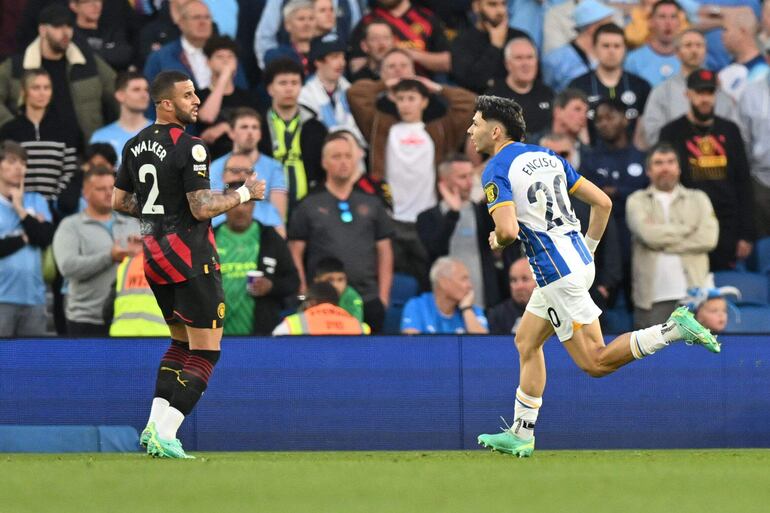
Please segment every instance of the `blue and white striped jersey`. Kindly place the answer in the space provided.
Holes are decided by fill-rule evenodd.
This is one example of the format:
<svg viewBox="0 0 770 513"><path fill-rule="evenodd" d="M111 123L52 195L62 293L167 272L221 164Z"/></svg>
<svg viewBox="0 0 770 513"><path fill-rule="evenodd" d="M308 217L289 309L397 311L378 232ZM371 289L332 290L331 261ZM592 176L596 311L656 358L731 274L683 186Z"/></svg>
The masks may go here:
<svg viewBox="0 0 770 513"><path fill-rule="evenodd" d="M502 148L488 163L482 176L489 212L504 205L514 205L520 229L519 238L523 243L538 286L545 286L591 263L593 259L580 232L580 222L575 216L568 196L579 187L584 178L577 173L567 161L550 150L539 146L519 143L510 143Z"/></svg>

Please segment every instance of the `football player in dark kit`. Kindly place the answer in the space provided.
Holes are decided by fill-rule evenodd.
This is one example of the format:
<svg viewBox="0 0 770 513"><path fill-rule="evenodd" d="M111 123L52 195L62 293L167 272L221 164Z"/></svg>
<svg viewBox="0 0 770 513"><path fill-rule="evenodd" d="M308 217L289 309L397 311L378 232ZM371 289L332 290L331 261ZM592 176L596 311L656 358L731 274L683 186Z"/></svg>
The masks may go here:
<svg viewBox="0 0 770 513"><path fill-rule="evenodd" d="M241 187L221 193L210 191L209 173L210 155L202 141L183 132L185 125L196 122L200 104L190 77L181 71L161 72L152 83L150 93L156 107L157 121L126 143L115 186L113 209L140 218L145 260L145 274L170 329L172 343L161 360L149 419L140 441L150 455L171 458L189 458L176 438L177 430L205 391L213 369L219 358L225 309L219 261L210 219L244 202L264 199L265 183L252 174Z"/></svg>

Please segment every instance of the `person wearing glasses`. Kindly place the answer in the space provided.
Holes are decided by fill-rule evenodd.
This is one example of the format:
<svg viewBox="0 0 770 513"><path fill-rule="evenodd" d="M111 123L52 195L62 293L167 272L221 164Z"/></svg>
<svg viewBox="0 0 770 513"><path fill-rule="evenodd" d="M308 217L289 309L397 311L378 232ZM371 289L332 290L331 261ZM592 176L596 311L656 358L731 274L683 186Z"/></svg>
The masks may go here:
<svg viewBox="0 0 770 513"><path fill-rule="evenodd" d="M335 257L343 263L351 286L359 292L363 300L364 319L375 333L381 331L386 307L389 301L393 269L393 256L390 238L393 234L392 222L380 199L356 189L352 178L357 171L353 145L343 134L333 133L327 137L322 149L322 164L327 176L324 186L312 192L300 202L292 214L288 227L289 248L300 276L301 294L305 292L309 279L313 276L320 261L326 257Z"/></svg>
<svg viewBox="0 0 770 513"><path fill-rule="evenodd" d="M226 221L215 229L215 238L220 259L223 287L228 313L224 325L224 335L269 335L281 320L280 313L284 306L284 299L297 293L299 286L299 278L286 243L275 227L265 225L253 218L254 202L245 202L226 212ZM236 190L244 184L246 179L253 172L249 156L236 154L229 157L222 175L223 191Z"/></svg>

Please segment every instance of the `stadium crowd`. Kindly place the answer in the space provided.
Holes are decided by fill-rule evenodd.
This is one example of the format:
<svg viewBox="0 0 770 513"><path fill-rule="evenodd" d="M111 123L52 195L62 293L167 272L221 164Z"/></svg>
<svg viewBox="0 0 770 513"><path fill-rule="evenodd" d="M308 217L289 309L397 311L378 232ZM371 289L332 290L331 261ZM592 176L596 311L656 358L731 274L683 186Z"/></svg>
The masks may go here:
<svg viewBox="0 0 770 513"><path fill-rule="evenodd" d="M550 148L613 198L613 217L596 255L597 275L591 292L598 306L615 314L601 319L643 326L663 322L678 303L688 304L717 331L724 329L729 309L745 290L717 288L713 276L736 270L763 279L765 304L770 263L770 4L753 0L626 0L609 3L593 0L13 0L0 3L0 336L160 336L169 333L144 276L139 221L111 211L112 190L125 143L154 119L148 85L161 70L184 70L192 79L201 102L197 123L186 128L211 148L211 189L238 188L252 171L266 181L266 200L242 205L213 220L228 311L225 335L325 333L512 333L536 284L519 244L494 253L486 242L492 226L480 180L486 156L477 154L466 136L477 95L492 94L514 99L524 107L528 142ZM573 198L574 213L586 229L590 209Z"/></svg>

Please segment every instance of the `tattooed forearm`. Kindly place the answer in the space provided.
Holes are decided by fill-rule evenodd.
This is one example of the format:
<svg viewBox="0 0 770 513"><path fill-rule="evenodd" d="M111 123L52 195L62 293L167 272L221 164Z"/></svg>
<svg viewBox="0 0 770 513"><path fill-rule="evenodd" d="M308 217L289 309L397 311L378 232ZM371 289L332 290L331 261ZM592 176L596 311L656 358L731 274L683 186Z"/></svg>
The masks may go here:
<svg viewBox="0 0 770 513"><path fill-rule="evenodd" d="M233 190L229 190L225 193L220 193L212 191L208 189L201 189L186 194L191 212L196 219L200 221L210 219L235 207L240 204L240 196Z"/></svg>
<svg viewBox="0 0 770 513"><path fill-rule="evenodd" d="M131 194L123 192L122 194L117 193L116 189L116 196L113 205L114 210L115 210L128 215L132 217L139 218L141 217L141 209L135 194Z"/></svg>

